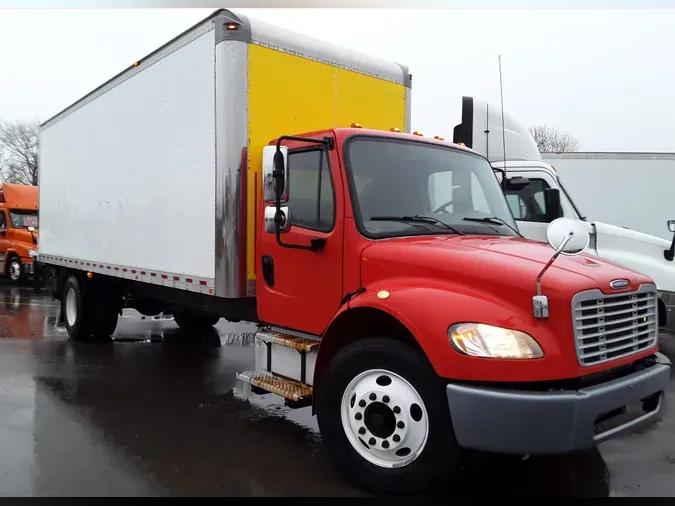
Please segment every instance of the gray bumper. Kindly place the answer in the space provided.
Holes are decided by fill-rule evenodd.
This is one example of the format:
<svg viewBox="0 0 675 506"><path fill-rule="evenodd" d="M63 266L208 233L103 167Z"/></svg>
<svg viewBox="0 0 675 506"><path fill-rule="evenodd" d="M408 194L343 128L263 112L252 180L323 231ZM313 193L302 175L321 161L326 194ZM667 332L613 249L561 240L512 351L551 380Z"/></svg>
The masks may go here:
<svg viewBox="0 0 675 506"><path fill-rule="evenodd" d="M665 409L665 392L670 382L670 361L664 354L656 353L658 363L650 368L595 386L572 391L546 392L528 392L452 384L447 385L447 395L455 433L459 445L465 448L500 453L541 455L563 453L592 447L625 431L658 419ZM635 403L654 394L660 394L656 408L609 430L597 433L595 427L598 417L627 405Z"/></svg>

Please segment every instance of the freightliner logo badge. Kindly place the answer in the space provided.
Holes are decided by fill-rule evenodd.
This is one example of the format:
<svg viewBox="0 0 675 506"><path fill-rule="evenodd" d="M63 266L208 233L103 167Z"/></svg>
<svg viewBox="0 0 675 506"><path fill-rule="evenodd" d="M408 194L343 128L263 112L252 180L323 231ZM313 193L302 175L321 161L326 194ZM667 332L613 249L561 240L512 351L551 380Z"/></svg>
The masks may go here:
<svg viewBox="0 0 675 506"><path fill-rule="evenodd" d="M624 279L618 279L610 282L610 286L614 289L621 289L626 288L630 286L630 282L628 280Z"/></svg>

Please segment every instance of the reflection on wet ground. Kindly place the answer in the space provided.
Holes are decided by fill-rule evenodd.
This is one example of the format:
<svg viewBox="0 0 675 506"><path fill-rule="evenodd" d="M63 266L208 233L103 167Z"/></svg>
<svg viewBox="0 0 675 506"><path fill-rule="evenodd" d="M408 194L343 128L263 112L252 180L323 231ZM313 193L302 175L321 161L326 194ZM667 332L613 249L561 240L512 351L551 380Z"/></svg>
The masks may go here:
<svg viewBox="0 0 675 506"><path fill-rule="evenodd" d="M171 319L145 319L133 311L126 311L120 320L114 343L88 344L70 342L59 322L58 304L27 289L0 284L0 495L67 496L160 496L239 495L244 496L365 495L344 482L330 464L309 408L289 410L271 396L258 397L254 402L243 402L232 394L235 373L252 367L252 326L222 322L213 330L200 335L185 335ZM599 449L565 456L526 459L482 454L469 454L459 477L442 492L447 496L468 495L638 496L675 495L675 483L670 478L675 460L674 415L672 411L659 425L628 438L608 442ZM663 351L672 357L675 353L672 337L662 338Z"/></svg>

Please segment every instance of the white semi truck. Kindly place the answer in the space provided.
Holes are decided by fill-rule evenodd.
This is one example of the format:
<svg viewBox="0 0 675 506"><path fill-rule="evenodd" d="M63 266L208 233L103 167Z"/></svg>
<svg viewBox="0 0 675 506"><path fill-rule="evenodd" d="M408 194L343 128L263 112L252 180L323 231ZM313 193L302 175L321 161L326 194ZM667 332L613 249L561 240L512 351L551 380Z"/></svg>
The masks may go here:
<svg viewBox="0 0 675 506"><path fill-rule="evenodd" d="M583 222L591 236L590 253L644 273L654 279L659 291L659 326L675 331L675 238L668 240L624 227L626 220L620 220L616 225L594 220L600 213L587 217L585 206L579 206L577 200L578 189L583 183L579 181L578 168L574 193L566 185L570 170L565 173L565 184L558 170L543 159L529 131L508 114L502 115L501 108L472 97L463 97L461 123L454 128L454 142L462 144L487 157L501 180L505 175L509 184L503 188L507 201L522 234L527 238L545 242L547 225L562 215ZM652 194L649 200L637 201L620 193L629 191L629 187L614 187L608 174L605 178L588 178L585 194L591 192L597 198L587 197L584 202L595 201L594 209L623 207L624 211L633 210L637 213L646 213L648 209L666 209L670 202L664 189ZM675 233L675 222L663 219L659 226L671 234ZM637 180L649 177L645 171L632 174ZM605 212L604 216L610 218L613 214ZM556 159L556 166L564 164ZM573 157L567 153L564 157Z"/></svg>

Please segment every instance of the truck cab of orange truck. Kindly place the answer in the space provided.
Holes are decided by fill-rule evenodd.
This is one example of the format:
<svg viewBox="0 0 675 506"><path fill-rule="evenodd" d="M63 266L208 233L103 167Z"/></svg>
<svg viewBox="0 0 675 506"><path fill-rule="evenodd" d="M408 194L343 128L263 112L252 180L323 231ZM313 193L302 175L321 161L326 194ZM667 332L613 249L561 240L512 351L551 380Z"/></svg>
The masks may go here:
<svg viewBox="0 0 675 506"><path fill-rule="evenodd" d="M670 360L658 351L657 291L653 281L640 273L584 253L590 238L573 220L559 218L548 227L549 245L522 238L489 161L468 148L418 134L369 130L356 125L295 136L282 136L263 149L262 197L256 233L256 299L259 322L273 330L258 335L257 371L238 375L256 391L274 392L294 401L311 395L324 441L338 467L360 485L375 490L424 489L445 479L458 465L461 448L516 454L556 454L587 448L661 417L670 376Z"/></svg>
<svg viewBox="0 0 675 506"><path fill-rule="evenodd" d="M19 282L29 275L33 274L33 260L37 252L38 226L38 187L26 185L4 183L0 189L0 246L1 272L15 282Z"/></svg>

